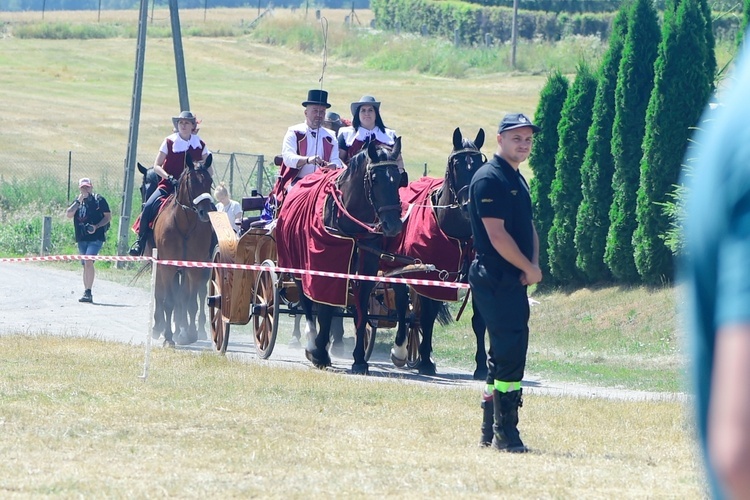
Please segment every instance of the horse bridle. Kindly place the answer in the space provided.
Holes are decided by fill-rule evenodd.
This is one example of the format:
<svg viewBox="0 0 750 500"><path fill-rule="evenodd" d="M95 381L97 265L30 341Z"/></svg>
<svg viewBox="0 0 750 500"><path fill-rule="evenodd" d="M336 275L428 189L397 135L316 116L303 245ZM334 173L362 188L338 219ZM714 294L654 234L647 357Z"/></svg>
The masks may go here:
<svg viewBox="0 0 750 500"><path fill-rule="evenodd" d="M205 199L213 200L209 193L203 193L192 200L190 206L185 205L179 201L179 192L180 186L178 185L175 190L174 200L177 205L184 210L198 213L196 206L198 204ZM186 177L185 181L187 185L188 194L191 190L191 180L188 173L183 172L180 178L180 185L181 185L183 177ZM197 173L201 174L208 171L206 168L201 167L192 169Z"/></svg>
<svg viewBox="0 0 750 500"><path fill-rule="evenodd" d="M333 201L341 214L370 233L377 233L380 226L380 213L390 210L401 210L401 205L388 205L380 208L376 207L372 195L371 172L373 168L391 166L398 169L398 165L395 161L370 162L365 168L364 181L364 188L367 195L368 201L374 209L376 219L374 223L368 224L361 221L348 212L341 200L341 192L336 182L332 182L324 188L325 192L332 195Z"/></svg>
<svg viewBox="0 0 750 500"><path fill-rule="evenodd" d="M472 148L465 148L460 150L454 151L449 155L446 170L447 168L447 173L446 178L449 191L456 202L443 208L459 208L466 204L459 205L459 195L470 188L468 186L464 186L457 191L455 187L457 183L455 168L457 156L461 155L474 156L479 155L481 158L481 165L487 162L486 156L478 149Z"/></svg>
<svg viewBox="0 0 750 500"><path fill-rule="evenodd" d="M382 162L369 163L366 168L364 179L364 187L367 194L368 200L371 205L375 210L377 220L379 220L381 213L391 210L398 210L400 214L401 207L400 204L392 205L388 205L381 207L376 207L373 197L371 174L372 170L379 167L394 167L398 170L398 165L396 161L380 161Z"/></svg>

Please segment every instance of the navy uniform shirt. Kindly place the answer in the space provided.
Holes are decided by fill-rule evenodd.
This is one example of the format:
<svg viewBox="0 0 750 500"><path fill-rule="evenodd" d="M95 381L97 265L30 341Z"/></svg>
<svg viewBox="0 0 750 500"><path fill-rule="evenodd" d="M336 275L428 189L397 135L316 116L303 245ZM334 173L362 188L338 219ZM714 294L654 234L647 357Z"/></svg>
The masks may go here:
<svg viewBox="0 0 750 500"><path fill-rule="evenodd" d="M505 229L514 240L522 253L531 261L533 256L533 232L531 199L527 182L519 172L497 154L492 159L483 165L473 177L470 187L470 198L469 211L475 249L479 260L491 272L506 272L520 277L520 270L501 257L493 247L481 218L496 218L504 220Z"/></svg>

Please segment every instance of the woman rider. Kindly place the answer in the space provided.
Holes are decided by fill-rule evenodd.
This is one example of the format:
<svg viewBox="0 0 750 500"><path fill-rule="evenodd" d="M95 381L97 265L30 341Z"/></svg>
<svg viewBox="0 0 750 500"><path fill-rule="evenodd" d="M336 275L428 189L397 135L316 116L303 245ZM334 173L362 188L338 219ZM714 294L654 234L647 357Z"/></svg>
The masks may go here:
<svg viewBox="0 0 750 500"><path fill-rule="evenodd" d="M339 151L340 159L346 163L363 148L366 143L373 140L382 145L393 146L397 136L395 131L385 126L379 111L381 103L372 96L364 94L359 101L352 103L350 107L353 117L351 126L341 128L338 133ZM397 162L401 175L401 185L405 186L408 182L408 177L405 171L402 156L398 156Z"/></svg>
<svg viewBox="0 0 750 500"><path fill-rule="evenodd" d="M182 111L179 116L172 118L174 133L164 139L154 163L154 170L161 178L157 189L145 203L140 217L138 238L128 253L132 256L138 256L142 255L151 230L150 225L155 216L158 212L162 199L172 193L185 167L185 154L190 154L195 163L203 162L210 153L204 142L197 134L197 118L189 111ZM213 170L210 166L208 172L213 178Z"/></svg>

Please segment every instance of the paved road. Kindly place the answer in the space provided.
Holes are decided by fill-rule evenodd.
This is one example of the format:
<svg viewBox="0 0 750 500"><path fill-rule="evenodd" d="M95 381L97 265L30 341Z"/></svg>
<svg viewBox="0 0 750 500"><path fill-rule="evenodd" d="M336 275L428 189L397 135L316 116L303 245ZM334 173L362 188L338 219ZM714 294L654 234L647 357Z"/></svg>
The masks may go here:
<svg viewBox="0 0 750 500"><path fill-rule="evenodd" d="M0 263L0 334L22 333L84 336L136 345L146 345L150 324L149 311L150 295L147 291L100 279L96 279L93 290L94 304L78 303L83 290L80 272L60 270L43 263ZM259 362L301 369L313 369L302 349L287 346L292 328L291 318L281 318L278 341L270 359L265 361L256 359L250 326L232 326L227 356L240 362ZM473 380L471 372L439 365L437 376L422 376L413 371L398 369L393 366L386 353L375 353L370 361L371 380L397 380L407 383L424 383L444 387L470 387L480 391L482 383ZM535 393L618 399L637 399L681 400L686 397L681 394L667 394L594 387L550 381L529 375L522 383L527 394ZM334 358L332 371L347 373L351 367L351 358ZM200 341L192 345L176 348L187 351L214 351L210 341ZM347 336L352 336L351 327L347 326ZM154 347L161 345L154 340Z"/></svg>

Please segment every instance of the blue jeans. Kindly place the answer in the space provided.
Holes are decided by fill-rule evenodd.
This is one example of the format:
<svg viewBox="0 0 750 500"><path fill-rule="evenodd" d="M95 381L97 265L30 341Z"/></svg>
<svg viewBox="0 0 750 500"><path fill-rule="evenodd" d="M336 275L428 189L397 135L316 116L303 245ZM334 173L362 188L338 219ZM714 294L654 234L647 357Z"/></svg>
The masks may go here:
<svg viewBox="0 0 750 500"><path fill-rule="evenodd" d="M79 255L97 255L101 249L104 243L104 240L95 240L93 241L81 241L77 242L79 251ZM81 260L81 264L83 265L87 261Z"/></svg>

